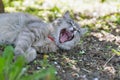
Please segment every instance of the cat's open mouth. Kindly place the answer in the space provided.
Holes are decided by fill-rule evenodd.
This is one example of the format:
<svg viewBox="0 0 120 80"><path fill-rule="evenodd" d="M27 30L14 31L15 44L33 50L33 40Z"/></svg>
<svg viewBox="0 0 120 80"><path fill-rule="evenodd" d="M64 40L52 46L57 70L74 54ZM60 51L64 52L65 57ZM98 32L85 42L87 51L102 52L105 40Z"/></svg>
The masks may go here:
<svg viewBox="0 0 120 80"><path fill-rule="evenodd" d="M60 43L65 43L63 42L71 41L74 37L74 31L71 31L66 29L62 29L60 32L59 39Z"/></svg>

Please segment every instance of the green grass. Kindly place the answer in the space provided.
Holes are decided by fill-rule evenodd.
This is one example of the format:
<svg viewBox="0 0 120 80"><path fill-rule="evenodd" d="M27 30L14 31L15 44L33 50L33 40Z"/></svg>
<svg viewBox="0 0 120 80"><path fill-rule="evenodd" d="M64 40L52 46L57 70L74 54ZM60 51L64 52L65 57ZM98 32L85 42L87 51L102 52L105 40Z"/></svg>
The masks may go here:
<svg viewBox="0 0 120 80"><path fill-rule="evenodd" d="M48 68L41 69L37 71L33 71L33 74L32 75L27 73L27 71L26 73L27 69L26 65L27 65L25 60L23 56L19 56L16 60L14 60L14 56L13 51L14 51L13 47L9 46L7 46L4 50L3 54L0 56L0 80L42 80L40 79L45 80L55 80L55 68L47 63L47 59L45 58L42 63L45 65L42 67L46 67ZM50 66L45 66L48 65Z"/></svg>

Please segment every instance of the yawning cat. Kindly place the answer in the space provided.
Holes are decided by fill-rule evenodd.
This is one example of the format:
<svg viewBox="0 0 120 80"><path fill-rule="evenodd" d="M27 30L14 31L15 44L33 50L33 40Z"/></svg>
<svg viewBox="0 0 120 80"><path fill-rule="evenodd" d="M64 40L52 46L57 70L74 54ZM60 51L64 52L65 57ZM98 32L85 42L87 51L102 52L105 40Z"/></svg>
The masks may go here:
<svg viewBox="0 0 120 80"><path fill-rule="evenodd" d="M80 41L80 37L84 34L85 30L86 29L80 28L80 27L77 23L70 18L70 15L68 11L62 16L62 17L57 19L50 23L46 23L39 19L39 18L29 14L23 13L6 13L0 14L0 44L12 44L15 46L15 50L14 52L16 56L20 55L24 55L28 62L32 61L36 58L37 52L40 53L56 52L58 48L59 49L62 49L69 50L76 46L79 41Z"/></svg>

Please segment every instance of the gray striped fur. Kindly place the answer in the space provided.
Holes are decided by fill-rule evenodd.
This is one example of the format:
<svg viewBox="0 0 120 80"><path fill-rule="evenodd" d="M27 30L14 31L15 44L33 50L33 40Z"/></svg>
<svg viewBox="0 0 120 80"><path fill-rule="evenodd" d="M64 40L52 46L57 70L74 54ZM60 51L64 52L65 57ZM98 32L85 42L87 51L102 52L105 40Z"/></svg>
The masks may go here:
<svg viewBox="0 0 120 80"><path fill-rule="evenodd" d="M16 56L20 55L24 55L26 58L28 62L32 61L36 58L37 52L40 53L56 52L59 48L68 50L72 48L79 42L81 34L76 32L73 40L69 41L70 42L62 43L62 45L59 41L59 36L60 30L64 28L68 28L69 27L69 23L66 21L69 20L74 21L71 19L66 17L69 17L65 15L61 18L57 19L51 23L46 23L39 19L39 18L29 14L23 13L2 13L4 14L0 14L0 44L13 44L15 46L15 50L14 52ZM48 37L48 35L50 35L55 38L55 42L51 41ZM82 28L79 28L81 31L82 33ZM77 25L78 27L78 24Z"/></svg>

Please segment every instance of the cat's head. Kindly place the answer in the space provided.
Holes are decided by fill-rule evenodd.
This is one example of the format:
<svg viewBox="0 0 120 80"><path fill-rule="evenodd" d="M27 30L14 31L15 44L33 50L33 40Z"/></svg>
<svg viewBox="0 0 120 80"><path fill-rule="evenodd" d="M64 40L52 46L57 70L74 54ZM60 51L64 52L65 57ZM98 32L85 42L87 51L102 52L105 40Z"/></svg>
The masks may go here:
<svg viewBox="0 0 120 80"><path fill-rule="evenodd" d="M54 35L55 42L56 44L60 49L69 50L76 46L80 41L80 37L86 32L86 29L81 28L78 24L79 23L77 23L73 20L72 20L68 11L62 16L64 17L59 18L54 21L52 25L53 25L55 29L54 30L53 37Z"/></svg>

